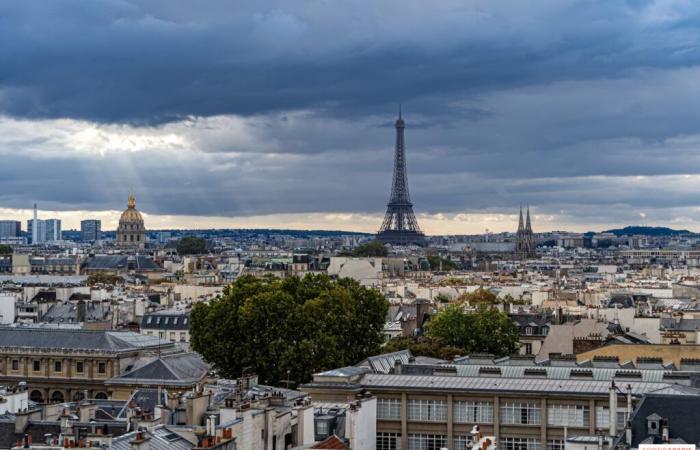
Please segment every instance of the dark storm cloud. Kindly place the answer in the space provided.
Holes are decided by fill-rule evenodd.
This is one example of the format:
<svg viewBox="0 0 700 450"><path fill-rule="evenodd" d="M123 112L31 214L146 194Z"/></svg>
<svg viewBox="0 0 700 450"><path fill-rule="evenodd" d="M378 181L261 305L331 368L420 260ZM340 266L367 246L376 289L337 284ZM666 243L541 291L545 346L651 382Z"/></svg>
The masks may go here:
<svg viewBox="0 0 700 450"><path fill-rule="evenodd" d="M394 116L399 102L405 105L410 190L418 213L511 212L520 202L534 204L538 213L573 217L585 223L630 222L642 216L668 222L683 217L700 222L695 185L700 169L700 4L684 1L603 0L599 1L382 1L367 3L310 1L191 2L118 0L94 2L58 0L50 2L4 2L0 8L0 207L23 208L38 200L47 209L121 209L130 186L138 192L138 204L149 213L240 216L279 213L336 212L382 212L390 184ZM101 141L79 134L82 126L112 133ZM183 136L177 145L150 136Z"/></svg>
<svg viewBox="0 0 700 450"><path fill-rule="evenodd" d="M460 95L479 95L490 91L562 80L621 76L636 67L679 67L698 62L696 10L668 11L679 16L673 20L653 17L653 5L637 2L607 1L587 2L533 2L526 9L517 1L440 3L386 1L370 5L341 6L334 2L196 2L118 1L84 2L58 0L51 2L28 1L3 3L0 7L0 111L19 117L77 118L107 122L154 123L195 115L257 114L280 110L319 108L342 115L364 114L403 101L422 101L427 116L442 108L445 100Z"/></svg>

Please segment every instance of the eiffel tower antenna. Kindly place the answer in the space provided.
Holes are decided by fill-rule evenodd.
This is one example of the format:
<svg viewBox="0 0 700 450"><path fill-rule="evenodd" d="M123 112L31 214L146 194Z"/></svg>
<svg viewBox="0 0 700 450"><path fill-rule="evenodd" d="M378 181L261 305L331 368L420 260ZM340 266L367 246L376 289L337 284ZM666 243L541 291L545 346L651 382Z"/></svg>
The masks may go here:
<svg viewBox="0 0 700 450"><path fill-rule="evenodd" d="M404 135L405 124L402 115L401 105L399 105L399 116L395 123L396 135L393 176L390 198L384 220L377 236L378 241L385 244L402 245L425 245L425 236L419 227L413 211L409 193L406 166Z"/></svg>

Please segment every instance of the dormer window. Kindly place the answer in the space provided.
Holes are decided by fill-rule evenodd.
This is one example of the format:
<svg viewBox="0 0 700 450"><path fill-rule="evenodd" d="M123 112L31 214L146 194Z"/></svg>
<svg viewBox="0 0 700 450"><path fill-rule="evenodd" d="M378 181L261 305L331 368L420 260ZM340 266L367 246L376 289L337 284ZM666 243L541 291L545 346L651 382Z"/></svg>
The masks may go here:
<svg viewBox="0 0 700 450"><path fill-rule="evenodd" d="M652 435L658 436L660 433L660 423L662 418L657 414L652 414L646 418L647 424L647 434L651 436Z"/></svg>
<svg viewBox="0 0 700 450"><path fill-rule="evenodd" d="M525 334L528 335L532 335L533 333L533 328L528 326L528 327L525 328Z"/></svg>

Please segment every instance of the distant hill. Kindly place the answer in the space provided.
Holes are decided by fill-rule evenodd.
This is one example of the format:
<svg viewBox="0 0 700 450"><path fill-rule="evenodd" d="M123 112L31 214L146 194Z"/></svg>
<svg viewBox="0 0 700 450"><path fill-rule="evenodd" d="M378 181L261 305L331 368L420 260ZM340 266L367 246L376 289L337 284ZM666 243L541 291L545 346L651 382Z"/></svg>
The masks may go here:
<svg viewBox="0 0 700 450"><path fill-rule="evenodd" d="M686 234L693 234L687 230L675 230L670 228L664 227L636 226L627 226L620 229L613 229L605 231L607 233L611 233L617 236L628 235L636 235L659 236L670 236Z"/></svg>

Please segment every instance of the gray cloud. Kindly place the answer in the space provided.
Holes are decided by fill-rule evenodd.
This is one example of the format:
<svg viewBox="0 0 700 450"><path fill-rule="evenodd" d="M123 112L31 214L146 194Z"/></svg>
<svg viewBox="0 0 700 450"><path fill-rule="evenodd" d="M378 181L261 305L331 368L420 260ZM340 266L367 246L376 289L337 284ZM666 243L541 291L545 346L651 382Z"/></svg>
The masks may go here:
<svg viewBox="0 0 700 450"><path fill-rule="evenodd" d="M571 217L585 223L627 223L642 216L667 222L680 217L699 222L695 188L700 172L700 66L700 7L691 2L657 1L451 1L427 4L421 1L381 1L368 5L294 1L240 2L107 1L87 3L59 0L50 3L30 1L0 4L0 127L0 207L24 208L36 200L48 209L120 209L129 186L137 190L141 207L150 213L240 216L279 213L336 212L381 212L388 195L393 140L392 119L399 101L405 103L411 193L419 213L509 212L520 202L534 204L539 213Z"/></svg>
<svg viewBox="0 0 700 450"><path fill-rule="evenodd" d="M49 4L34 1L7 3L0 6L2 48L0 111L19 117L69 117L107 122L156 123L194 115L254 114L293 109L321 108L341 115L362 114L404 101L423 100L427 115L443 108L444 100L457 94L476 96L490 91L570 79L622 76L637 67L682 67L698 62L698 7L679 9L635 2L611 1L539 1L526 8L519 1L491 2L483 1L430 3L415 1L383 1L373 7L316 2L209 2L192 6L186 2L126 1L81 2L58 0Z"/></svg>

